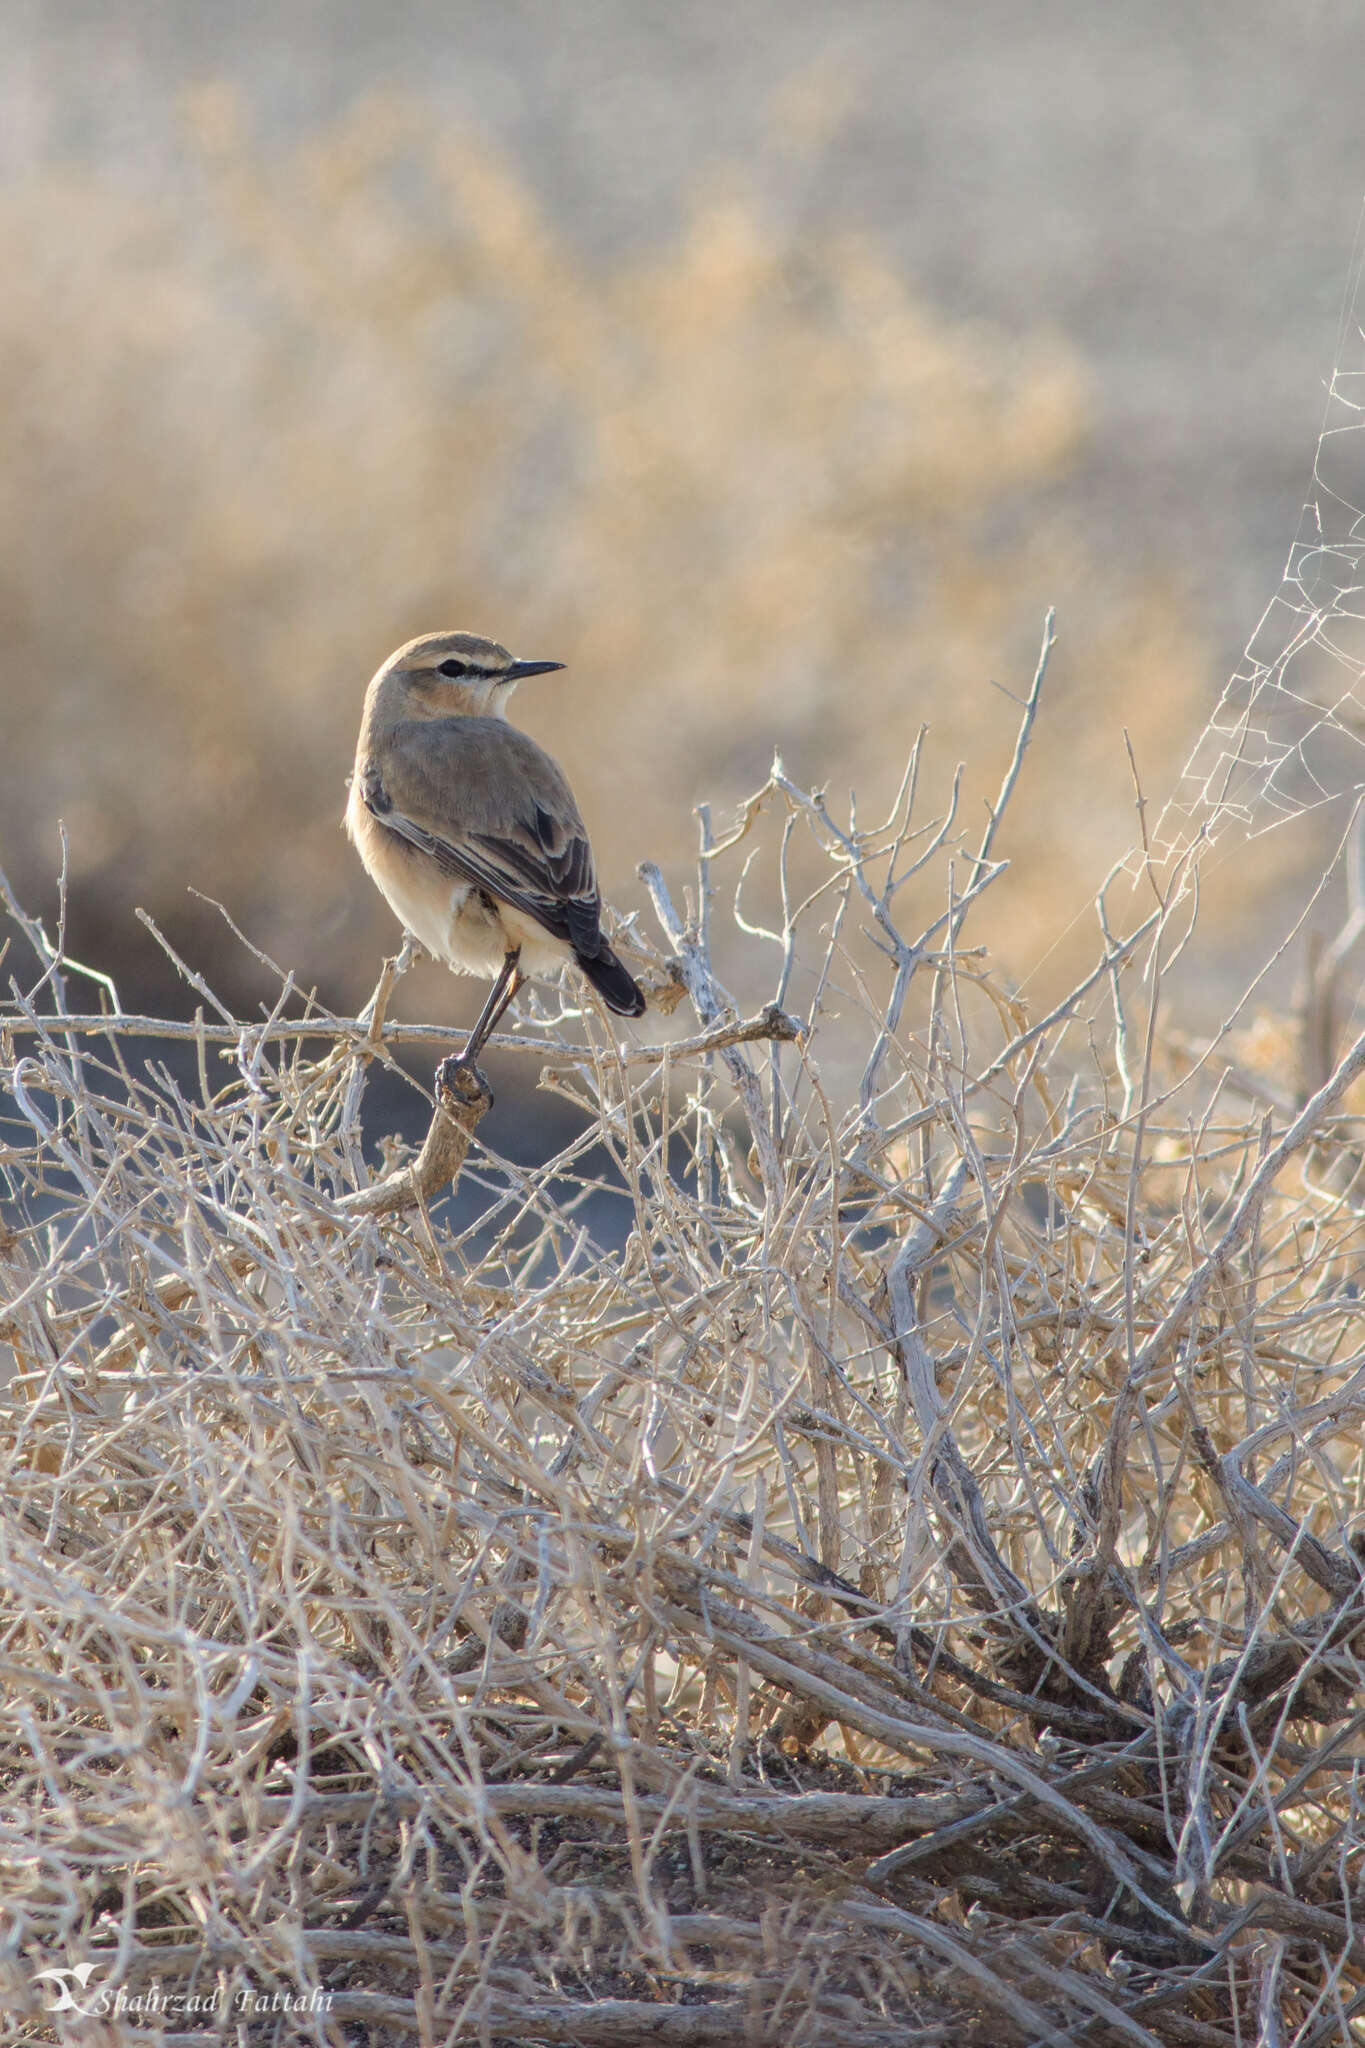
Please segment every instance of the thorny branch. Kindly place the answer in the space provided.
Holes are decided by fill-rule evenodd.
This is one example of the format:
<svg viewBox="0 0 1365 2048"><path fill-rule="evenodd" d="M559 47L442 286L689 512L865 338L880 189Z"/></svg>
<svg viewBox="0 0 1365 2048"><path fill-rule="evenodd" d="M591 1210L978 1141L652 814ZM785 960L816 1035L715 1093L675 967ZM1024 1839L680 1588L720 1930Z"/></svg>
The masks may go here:
<svg viewBox="0 0 1365 2048"><path fill-rule="evenodd" d="M705 836L703 898L682 913L657 869L645 878L699 1028L617 1045L596 1018L529 1005L501 1041L578 1103L583 1129L530 1166L488 1145L483 1085L456 1069L414 1159L367 1178L362 1115L374 1062L458 1035L387 1019L396 965L356 1019L299 1000L286 973L260 1019L235 1019L186 961L200 1016L180 1023L124 1014L113 983L66 957L64 913L51 936L12 905L0 1107L0 1750L12 1829L0 1828L0 1880L21 1932L0 1974L24 2026L44 2025L33 1976L50 1955L90 1954L128 1987L216 1970L303 1989L334 1980L342 2018L421 2038L781 2039L1058 2041L1323 2044L1345 2038L1365 1989L1355 1898L1365 1589L1356 1523L1365 1483L1357 1041L1299 1109L1246 1113L1249 1054L1169 1043L1137 1001L1186 932L1182 882L1123 921L1105 904L1102 960L1033 1014L964 940L965 920L1006 875L1008 803L1037 735L1050 623L1004 784L969 844L965 770L927 814L919 748L888 813L868 826L776 769L729 832ZM439 1201L457 1173L472 1221ZM196 1082L160 1063L178 1041ZM768 940L775 981L751 988Z"/></svg>

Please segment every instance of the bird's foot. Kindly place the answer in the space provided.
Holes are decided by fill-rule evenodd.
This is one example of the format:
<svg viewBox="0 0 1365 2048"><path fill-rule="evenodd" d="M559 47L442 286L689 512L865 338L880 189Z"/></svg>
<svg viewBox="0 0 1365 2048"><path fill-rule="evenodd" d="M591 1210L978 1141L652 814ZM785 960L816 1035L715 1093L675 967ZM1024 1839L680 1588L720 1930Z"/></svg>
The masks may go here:
<svg viewBox="0 0 1365 2048"><path fill-rule="evenodd" d="M467 1108L478 1106L482 1114L492 1107L495 1098L485 1075L466 1053L448 1056L439 1063L433 1076L438 1103L444 1093L453 1096L457 1104Z"/></svg>

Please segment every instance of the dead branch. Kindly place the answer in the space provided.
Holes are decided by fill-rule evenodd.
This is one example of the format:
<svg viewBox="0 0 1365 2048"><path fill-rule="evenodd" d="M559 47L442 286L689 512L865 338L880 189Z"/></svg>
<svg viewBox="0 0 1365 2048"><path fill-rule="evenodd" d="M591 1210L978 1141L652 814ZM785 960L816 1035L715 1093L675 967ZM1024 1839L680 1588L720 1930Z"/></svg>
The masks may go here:
<svg viewBox="0 0 1365 2048"><path fill-rule="evenodd" d="M790 2039L792 2018L839 2038L1225 2042L1276 2022L1284 2048L1325 2048L1321 2016L1365 1997L1347 1876L1359 1858L1358 1693L1365 1610L1354 1529L1365 1481L1353 1083L1359 1047L1279 1134L1262 1123L1250 1051L1202 1042L1195 1058L1137 1019L1123 968L1160 937L1170 902L1125 934L1106 905L1097 968L1036 1018L961 939L961 916L999 876L999 821L1034 725L1042 662L966 888L958 887L961 781L923 818L919 750L889 811L868 827L775 769L731 834L705 832L695 921L652 883L699 1025L672 1043L612 1046L567 1012L502 1040L573 1095L584 1125L554 1157L504 1161L481 1145L478 1220L430 1207L467 1164L488 1091L467 1072L440 1090L419 1157L358 1188L368 1065L397 1046L457 1036L386 1020L395 962L355 1020L301 1002L286 971L254 1023L211 999L192 1024L76 1008L64 932L16 922L35 963L0 1010L0 1758L16 1829L0 1871L24 1932L0 1978L27 2025L45 1961L118 1956L124 1986L224 1977L333 1991L332 2021L418 2037L605 2037ZM725 901L773 947L774 979L738 1012L710 964ZM919 937L900 930L901 887L913 875Z"/></svg>
<svg viewBox="0 0 1365 2048"><path fill-rule="evenodd" d="M348 1218L389 1215L426 1204L459 1177L473 1132L492 1104L492 1094L484 1077L476 1068L452 1064L448 1081L438 1075L436 1105L419 1156L410 1166L399 1167L369 1188L356 1190L338 1198L334 1206L338 1214Z"/></svg>

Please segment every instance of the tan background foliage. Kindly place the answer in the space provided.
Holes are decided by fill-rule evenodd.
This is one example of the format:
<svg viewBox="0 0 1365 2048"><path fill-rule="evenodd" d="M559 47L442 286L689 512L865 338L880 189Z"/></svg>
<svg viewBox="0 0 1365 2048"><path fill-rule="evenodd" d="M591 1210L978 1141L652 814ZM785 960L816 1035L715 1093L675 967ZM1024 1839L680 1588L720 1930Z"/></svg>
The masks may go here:
<svg viewBox="0 0 1365 2048"><path fill-rule="evenodd" d="M6 855L31 897L56 866L56 817L70 829L77 919L141 903L203 953L186 882L224 900L260 943L338 999L359 993L393 932L336 831L359 699L371 668L412 631L460 623L571 664L563 682L523 693L516 714L570 766L612 891L632 903L634 861L689 854L693 803L733 799L760 775L777 744L793 769L884 802L921 720L942 774L970 754L969 816L997 781L1012 719L992 685L1025 686L1046 602L1065 605L1051 720L1009 849L1033 879L1009 918L1010 966L1029 969L1133 836L1132 792L1119 729L1127 727L1145 772L1166 786L1216 678L1174 582L1117 561L1060 489L1088 440L1091 401L1085 364L1054 331L1017 336L944 317L915 296L875 238L850 232L791 237L741 170L703 178L675 238L597 271L553 234L526 179L484 137L450 133L409 99L373 96L287 147L262 143L236 94L213 86L183 100L183 176L132 200L93 170L70 168L5 195L0 217L7 291L0 313L0 398L11 457L0 480L8 742L0 772ZM770 142L797 153L818 148L819 93L790 93L769 113Z"/></svg>

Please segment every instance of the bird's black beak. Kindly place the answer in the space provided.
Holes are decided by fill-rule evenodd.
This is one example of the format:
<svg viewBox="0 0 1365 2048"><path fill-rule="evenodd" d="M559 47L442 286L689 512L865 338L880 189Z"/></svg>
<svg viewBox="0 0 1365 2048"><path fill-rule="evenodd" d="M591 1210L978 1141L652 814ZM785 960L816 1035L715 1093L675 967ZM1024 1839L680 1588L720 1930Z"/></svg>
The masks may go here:
<svg viewBox="0 0 1365 2048"><path fill-rule="evenodd" d="M563 669L565 664L555 661L519 661L512 663L506 672L503 680L509 683L516 682L534 676Z"/></svg>

